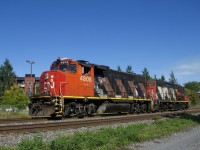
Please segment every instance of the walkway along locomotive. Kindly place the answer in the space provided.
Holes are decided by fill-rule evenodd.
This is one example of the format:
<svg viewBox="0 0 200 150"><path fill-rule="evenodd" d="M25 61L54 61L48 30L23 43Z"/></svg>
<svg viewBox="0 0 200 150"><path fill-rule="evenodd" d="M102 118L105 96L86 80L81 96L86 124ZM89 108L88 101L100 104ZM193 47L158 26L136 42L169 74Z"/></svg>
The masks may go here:
<svg viewBox="0 0 200 150"><path fill-rule="evenodd" d="M117 113L122 112L135 113L157 111L173 110L188 109L188 100L184 95L184 89L179 85L171 85L170 83L159 80L151 80L147 81L144 76L117 71L111 69L107 66L92 64L82 60L75 60L67 58L60 58L55 61L52 64L49 71L43 72L40 78L40 96L31 96L29 107L29 113L33 116L59 116L90 115L97 113L101 114L104 113Z"/></svg>

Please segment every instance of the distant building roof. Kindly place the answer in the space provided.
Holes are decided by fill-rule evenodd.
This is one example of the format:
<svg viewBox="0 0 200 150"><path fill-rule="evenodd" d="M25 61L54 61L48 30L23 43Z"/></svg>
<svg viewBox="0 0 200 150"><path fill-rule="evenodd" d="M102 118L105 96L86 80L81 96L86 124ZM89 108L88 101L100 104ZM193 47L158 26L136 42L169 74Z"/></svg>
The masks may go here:
<svg viewBox="0 0 200 150"><path fill-rule="evenodd" d="M17 77L17 80L24 80L24 77Z"/></svg>
<svg viewBox="0 0 200 150"><path fill-rule="evenodd" d="M29 74L25 74L25 77L17 77L16 79L19 81L24 81L26 77L31 77L31 75ZM35 80L39 81L40 79L40 77L35 77L35 74L32 74L32 77L36 79Z"/></svg>
<svg viewBox="0 0 200 150"><path fill-rule="evenodd" d="M25 77L31 77L31 74L25 74ZM32 74L32 77L35 77L35 74Z"/></svg>

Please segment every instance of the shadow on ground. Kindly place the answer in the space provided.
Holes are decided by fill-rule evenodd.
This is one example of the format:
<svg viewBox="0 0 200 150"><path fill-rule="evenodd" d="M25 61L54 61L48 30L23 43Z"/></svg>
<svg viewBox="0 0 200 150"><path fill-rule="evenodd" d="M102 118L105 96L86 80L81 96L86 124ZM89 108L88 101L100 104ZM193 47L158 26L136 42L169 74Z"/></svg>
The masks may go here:
<svg viewBox="0 0 200 150"><path fill-rule="evenodd" d="M197 115L184 113L182 114L180 116L180 114L176 116L177 115L173 116L175 115L169 116L166 117L173 118L177 117L190 120L197 122L199 125L200 123L200 114Z"/></svg>

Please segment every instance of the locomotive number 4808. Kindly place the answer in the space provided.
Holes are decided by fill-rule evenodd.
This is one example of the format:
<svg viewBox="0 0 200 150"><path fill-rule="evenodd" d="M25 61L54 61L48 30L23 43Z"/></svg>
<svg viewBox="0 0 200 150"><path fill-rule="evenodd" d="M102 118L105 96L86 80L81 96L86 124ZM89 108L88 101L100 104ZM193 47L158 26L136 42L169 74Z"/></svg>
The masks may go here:
<svg viewBox="0 0 200 150"><path fill-rule="evenodd" d="M81 76L80 79L81 81L88 82L92 82L92 78L89 76Z"/></svg>

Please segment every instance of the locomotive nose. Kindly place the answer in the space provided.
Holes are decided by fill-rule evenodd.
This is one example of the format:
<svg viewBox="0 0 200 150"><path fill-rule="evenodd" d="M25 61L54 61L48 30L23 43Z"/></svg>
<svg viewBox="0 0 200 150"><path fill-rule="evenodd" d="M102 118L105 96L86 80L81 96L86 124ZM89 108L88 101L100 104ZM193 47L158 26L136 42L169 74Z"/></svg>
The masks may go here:
<svg viewBox="0 0 200 150"><path fill-rule="evenodd" d="M40 90L41 90L43 95L56 95L55 85L56 71L47 71L43 73L40 78Z"/></svg>
<svg viewBox="0 0 200 150"><path fill-rule="evenodd" d="M56 96L60 95L61 89L61 82L62 84L65 80L66 82L66 78L63 72L56 70L49 70L51 71L46 71L41 75L40 80L40 91L42 91L42 94L45 95L52 96Z"/></svg>

